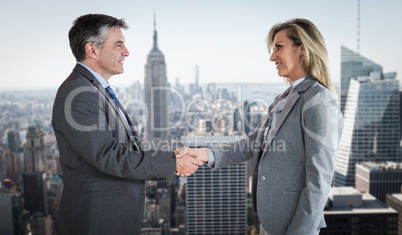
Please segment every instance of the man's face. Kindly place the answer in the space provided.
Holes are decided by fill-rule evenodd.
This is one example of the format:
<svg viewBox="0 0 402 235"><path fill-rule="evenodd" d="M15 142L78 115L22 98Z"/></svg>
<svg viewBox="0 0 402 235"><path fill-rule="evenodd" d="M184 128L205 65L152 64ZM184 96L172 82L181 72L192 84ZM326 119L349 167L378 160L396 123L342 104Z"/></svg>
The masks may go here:
<svg viewBox="0 0 402 235"><path fill-rule="evenodd" d="M97 58L96 56L97 71L104 79L108 80L112 76L118 74L123 74L124 70L123 64L125 59L129 54L129 52L125 45L125 39L122 32L120 28L116 27L112 27L114 28L109 29L107 33L106 39L102 48L96 48Z"/></svg>

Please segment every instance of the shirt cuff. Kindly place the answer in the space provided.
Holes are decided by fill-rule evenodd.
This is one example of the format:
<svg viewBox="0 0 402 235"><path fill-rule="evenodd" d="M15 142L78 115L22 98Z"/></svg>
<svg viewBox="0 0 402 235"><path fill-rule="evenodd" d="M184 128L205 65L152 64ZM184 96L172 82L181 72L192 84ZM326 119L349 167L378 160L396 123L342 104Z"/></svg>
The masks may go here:
<svg viewBox="0 0 402 235"><path fill-rule="evenodd" d="M214 167L215 161L215 157L212 151L208 148L206 148L206 151L208 155L208 161L207 165L212 168Z"/></svg>

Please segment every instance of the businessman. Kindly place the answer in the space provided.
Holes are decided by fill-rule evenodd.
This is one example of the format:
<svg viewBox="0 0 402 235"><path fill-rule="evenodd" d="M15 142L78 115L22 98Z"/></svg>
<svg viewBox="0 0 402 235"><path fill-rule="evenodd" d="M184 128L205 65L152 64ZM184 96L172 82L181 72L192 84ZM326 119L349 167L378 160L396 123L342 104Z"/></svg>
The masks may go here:
<svg viewBox="0 0 402 235"><path fill-rule="evenodd" d="M61 201L58 233L62 235L67 234L140 234L144 212L145 190L145 180L162 181L170 180L176 171L188 176L194 172L202 162L192 157L187 156L176 160L175 152L153 151L143 151L132 123L121 103L117 100L113 90L109 85L108 80L114 75L123 73L124 60L129 54L122 31L128 27L124 20L101 14L88 14L77 18L69 32L70 47L76 59L77 63L72 72L59 88L54 103L52 122L60 152L60 161L62 166L64 187Z"/></svg>

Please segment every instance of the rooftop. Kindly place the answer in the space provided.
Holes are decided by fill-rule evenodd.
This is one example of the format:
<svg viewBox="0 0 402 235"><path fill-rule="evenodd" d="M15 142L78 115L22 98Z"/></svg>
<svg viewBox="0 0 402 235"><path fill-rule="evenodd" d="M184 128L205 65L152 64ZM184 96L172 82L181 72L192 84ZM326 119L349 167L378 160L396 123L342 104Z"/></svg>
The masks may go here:
<svg viewBox="0 0 402 235"><path fill-rule="evenodd" d="M374 171L394 170L401 170L402 168L402 162L395 162L389 161L387 162L383 162L379 163L375 162L363 162L359 164L369 170Z"/></svg>
<svg viewBox="0 0 402 235"><path fill-rule="evenodd" d="M385 204L378 200L373 196L368 193L362 194L352 187L334 187L330 189L329 199L332 205L337 204L334 206L332 206L324 211L324 215L349 214L382 214L397 213L395 210L389 207Z"/></svg>
<svg viewBox="0 0 402 235"><path fill-rule="evenodd" d="M39 122L38 121L34 119L30 124L29 126L34 127L36 127L40 126Z"/></svg>

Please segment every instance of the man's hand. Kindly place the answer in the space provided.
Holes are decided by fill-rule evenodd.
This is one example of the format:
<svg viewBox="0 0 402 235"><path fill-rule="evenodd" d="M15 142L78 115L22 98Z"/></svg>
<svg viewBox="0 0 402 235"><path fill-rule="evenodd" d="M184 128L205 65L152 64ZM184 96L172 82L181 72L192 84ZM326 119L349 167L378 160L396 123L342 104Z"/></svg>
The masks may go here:
<svg viewBox="0 0 402 235"><path fill-rule="evenodd" d="M199 168L197 167L203 165L203 162L200 160L192 156L186 155L181 155L179 158L178 155L180 155L180 151L176 150L175 149L176 159L176 175L181 175L182 177L187 176L189 176L194 173Z"/></svg>
<svg viewBox="0 0 402 235"><path fill-rule="evenodd" d="M176 150L175 151L177 162L182 159L187 159L192 158L198 161L199 162L201 162L201 164L196 164L199 165L202 165L204 161L205 162L208 162L208 156L207 152L205 148L193 148L183 147L185 148L180 148ZM182 176L182 177L191 175L193 173L189 174L184 174L178 170L176 170L176 175ZM198 170L198 165L197 167ZM195 171L194 169L194 171L193 174Z"/></svg>
<svg viewBox="0 0 402 235"><path fill-rule="evenodd" d="M191 156L200 160L204 162L208 162L208 154L206 150L206 148L192 148L185 147L175 150L176 156L178 158L180 158L186 155Z"/></svg>

